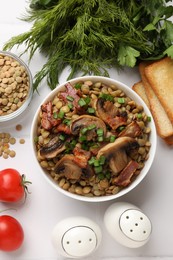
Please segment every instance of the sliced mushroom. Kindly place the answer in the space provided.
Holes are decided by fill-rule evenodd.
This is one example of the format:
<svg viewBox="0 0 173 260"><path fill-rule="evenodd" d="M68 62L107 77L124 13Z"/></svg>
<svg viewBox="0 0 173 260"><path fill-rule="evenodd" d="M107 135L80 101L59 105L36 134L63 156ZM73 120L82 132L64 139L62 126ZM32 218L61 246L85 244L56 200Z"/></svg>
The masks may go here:
<svg viewBox="0 0 173 260"><path fill-rule="evenodd" d="M94 106L94 107L96 111L96 115L100 118L106 123L113 129L116 130L119 126L126 125L127 121L127 114L124 112L120 114L119 110L115 106L111 101L106 101L102 98L99 98L95 101Z"/></svg>
<svg viewBox="0 0 173 260"><path fill-rule="evenodd" d="M118 113L118 110L111 101L106 101L102 98L97 98L99 99L96 99L94 106L96 111L96 115L100 118L105 122L107 122L107 118L109 117L111 118L115 117Z"/></svg>
<svg viewBox="0 0 173 260"><path fill-rule="evenodd" d="M65 150L65 145L63 141L59 139L59 138L58 134L57 136L53 137L48 143L40 148L40 155L48 159L56 157L58 154L64 150Z"/></svg>
<svg viewBox="0 0 173 260"><path fill-rule="evenodd" d="M133 137L134 138L140 136L141 132L141 128L140 127L136 121L131 122L123 131L122 130L118 136L120 137L125 136Z"/></svg>
<svg viewBox="0 0 173 260"><path fill-rule="evenodd" d="M66 155L60 160L56 163L54 170L57 174L61 174L65 176L68 179L74 180L87 179L94 175L93 171L90 166L88 166L85 168L78 167L80 166L74 162L74 155L69 154L67 155Z"/></svg>
<svg viewBox="0 0 173 260"><path fill-rule="evenodd" d="M107 144L107 145L100 149L97 155L98 160L100 157L101 156L105 156L106 160L109 164L109 166L115 176L116 175L128 164L128 156L131 150L133 150L139 147L138 143L134 138L128 137L120 137L116 139L114 143Z"/></svg>
<svg viewBox="0 0 173 260"><path fill-rule="evenodd" d="M88 141L94 139L92 138L96 136L96 130L99 129L103 129L103 134L105 137L106 131L106 126L104 122L99 118L94 116L85 115L81 115L83 116L80 116L75 120L72 122L71 127L71 133L74 135L78 135L83 128L88 128L90 126L96 126L92 128L87 132L87 139Z"/></svg>

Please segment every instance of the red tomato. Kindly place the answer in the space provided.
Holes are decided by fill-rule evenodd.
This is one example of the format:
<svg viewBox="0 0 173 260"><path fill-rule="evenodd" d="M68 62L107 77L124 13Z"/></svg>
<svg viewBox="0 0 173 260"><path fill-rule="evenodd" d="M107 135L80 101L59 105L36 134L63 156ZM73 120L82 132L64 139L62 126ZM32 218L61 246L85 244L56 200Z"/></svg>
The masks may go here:
<svg viewBox="0 0 173 260"><path fill-rule="evenodd" d="M2 215L4 216L0 216L0 250L5 251L12 251L16 250L22 245L24 238L24 233L23 229L21 225L16 219L12 217L7 215Z"/></svg>
<svg viewBox="0 0 173 260"><path fill-rule="evenodd" d="M3 202L15 202L19 201L24 197L26 189L27 189L26 184L26 183L30 183L27 181L25 181L25 176L20 174L17 170L10 168L0 171L0 201Z"/></svg>

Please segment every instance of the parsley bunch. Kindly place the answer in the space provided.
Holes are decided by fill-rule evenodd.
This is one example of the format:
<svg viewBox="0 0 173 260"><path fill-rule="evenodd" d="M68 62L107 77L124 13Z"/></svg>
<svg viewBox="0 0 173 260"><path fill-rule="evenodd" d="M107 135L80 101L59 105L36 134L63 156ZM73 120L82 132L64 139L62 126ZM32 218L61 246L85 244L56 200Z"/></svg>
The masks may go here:
<svg viewBox="0 0 173 260"><path fill-rule="evenodd" d="M4 50L12 49L16 45L18 46L24 43L26 47L25 52L29 51L29 57L32 58L36 50L38 50L45 55L47 59L41 70L36 73L34 80L34 87L36 90L45 76L49 85L52 90L57 86L59 77L61 73L66 66L70 66L71 70L69 73L68 79L75 77L80 72L84 75L91 73L95 75L109 76L108 72L108 68L112 67L121 68L125 66L133 67L137 65L140 60L159 59L167 55L173 58L173 25L169 18L173 15L173 7L167 5L172 0L113 0L31 0L23 20L33 23L31 29L27 32L11 38L4 46Z"/></svg>

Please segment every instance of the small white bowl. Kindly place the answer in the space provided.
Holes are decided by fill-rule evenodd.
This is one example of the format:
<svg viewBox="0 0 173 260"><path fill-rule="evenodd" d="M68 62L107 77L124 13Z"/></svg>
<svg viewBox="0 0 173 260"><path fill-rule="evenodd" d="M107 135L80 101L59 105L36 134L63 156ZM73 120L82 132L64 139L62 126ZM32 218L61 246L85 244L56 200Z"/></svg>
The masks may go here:
<svg viewBox="0 0 173 260"><path fill-rule="evenodd" d="M149 158L145 163L144 167L140 173L130 185L126 187L121 190L116 194L112 195L97 196L89 197L72 193L61 188L58 185L53 179L40 165L37 159L35 143L35 139L37 135L37 129L38 117L40 110L40 106L37 110L32 123L31 132L31 138L33 155L37 164L39 165L42 176L44 176L48 182L50 184L58 191L67 196L78 200L90 202L96 202L107 201L111 200L116 199L126 194L135 188L144 178L147 174L153 162L156 150L156 145L157 139L156 130L153 118L150 111L144 102L131 88L124 84L116 80L110 78L99 76L85 76L84 77L80 77L67 81L74 84L80 81L87 81L98 82L102 82L106 84L111 84L115 85L126 93L126 95L136 102L138 105L142 105L146 114L151 117L151 121L149 122L149 126L151 129L149 140L151 144L151 147L149 153ZM64 89L64 87L67 82L60 85L55 89L43 100L42 105L48 101L52 100L56 93Z"/></svg>
<svg viewBox="0 0 173 260"><path fill-rule="evenodd" d="M33 82L31 73L29 68L22 59L21 59L16 55L10 52L4 51L0 51L0 56L7 57L11 59L15 62L15 61L19 63L21 67L24 67L25 71L23 71L23 75L25 72L27 76L29 89L25 100L24 101L21 106L20 106L15 110L14 111L7 114L2 114L2 116L0 112L0 122L10 121L10 120L15 118L25 111L26 107L27 108L31 101L33 93ZM3 70L1 70L3 66L10 66L10 68L13 66L9 65L5 65L5 63L1 68L1 63L0 66L0 72ZM0 97L1 99L3 94L0 90ZM7 87L9 87L11 83L12 82L8 83L7 82ZM13 89L12 93L14 94L14 93L16 94L15 90ZM1 76L1 83L3 82L3 78ZM12 78L14 79L16 84L18 84L16 80L16 79ZM0 103L0 111L1 109L1 101ZM10 77L8 78L15 77L10 75ZM12 95L10 92L8 95ZM21 100L22 98L18 99ZM19 92L16 93L19 94ZM8 60L7 61L8 63Z"/></svg>

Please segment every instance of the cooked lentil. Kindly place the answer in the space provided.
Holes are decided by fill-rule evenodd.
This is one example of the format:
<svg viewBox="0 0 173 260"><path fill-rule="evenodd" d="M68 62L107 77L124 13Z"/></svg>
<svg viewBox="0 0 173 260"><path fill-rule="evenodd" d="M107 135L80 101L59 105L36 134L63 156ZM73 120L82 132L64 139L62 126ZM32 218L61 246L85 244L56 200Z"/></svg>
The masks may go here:
<svg viewBox="0 0 173 260"><path fill-rule="evenodd" d="M117 179L123 170L115 174L108 161L108 157L105 158L97 157L102 148L110 144L114 144L120 137L127 136L134 140L139 146L128 153L128 162L132 161L136 163L135 171L127 186L133 181L143 168L148 158L151 144L149 138L151 130L149 126L148 118L142 106L137 104L120 89L115 85L107 85L101 82L86 81L77 83L70 87L66 85L64 91L60 91L54 96L53 100L49 101L41 106L38 121L36 141L36 148L38 152L37 158L41 166L45 169L61 188L75 194L91 197L96 196L107 196L117 193L126 186L123 184L118 184ZM88 177L72 177L68 171L67 176L64 170L65 164L61 165L61 170L57 170L57 166L64 158L68 158L69 154L78 166L84 170L91 168L94 174ZM72 125L84 115L102 119L106 126L106 133L104 137L104 129L97 130L95 125L91 124L87 127L79 124L75 129L80 128L77 134L72 132ZM48 155L41 152L48 147L49 153L54 137L64 142L64 149L57 153ZM106 118L100 116L96 108L96 105L100 99L107 114ZM120 125L115 127L114 120L116 117L121 120ZM117 112L115 116L111 117L112 110ZM106 106L111 108L106 111ZM82 165L86 159L86 164ZM75 150L80 153L75 153Z"/></svg>
<svg viewBox="0 0 173 260"><path fill-rule="evenodd" d="M0 116L8 115L8 114L12 113L22 106L24 102L25 102L29 92L29 79L25 68L17 61L13 58L9 56L0 54Z"/></svg>

